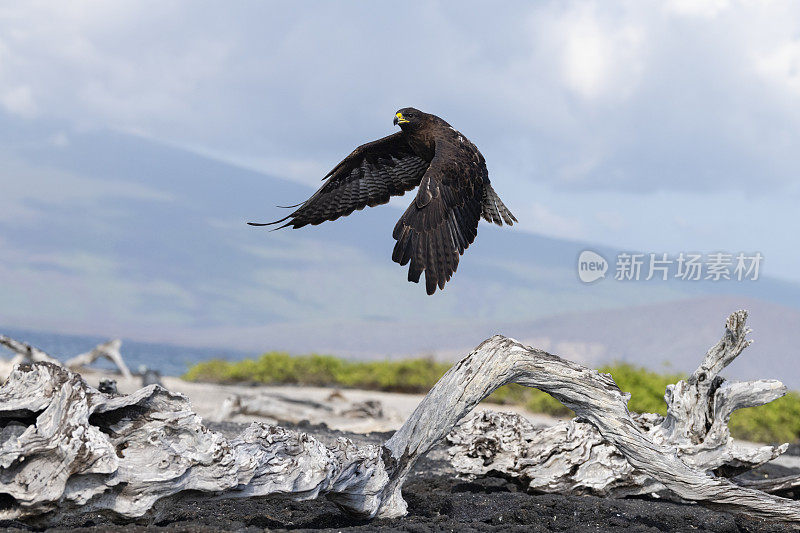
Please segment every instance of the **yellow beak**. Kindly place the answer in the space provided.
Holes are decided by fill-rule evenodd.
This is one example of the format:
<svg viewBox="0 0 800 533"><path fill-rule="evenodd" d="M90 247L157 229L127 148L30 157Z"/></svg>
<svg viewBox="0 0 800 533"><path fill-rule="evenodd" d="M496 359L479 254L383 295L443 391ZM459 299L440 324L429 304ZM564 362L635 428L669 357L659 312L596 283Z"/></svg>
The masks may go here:
<svg viewBox="0 0 800 533"><path fill-rule="evenodd" d="M395 125L400 124L408 123L409 121L403 117L402 113L398 112L397 114L396 112L395 118L393 122Z"/></svg>

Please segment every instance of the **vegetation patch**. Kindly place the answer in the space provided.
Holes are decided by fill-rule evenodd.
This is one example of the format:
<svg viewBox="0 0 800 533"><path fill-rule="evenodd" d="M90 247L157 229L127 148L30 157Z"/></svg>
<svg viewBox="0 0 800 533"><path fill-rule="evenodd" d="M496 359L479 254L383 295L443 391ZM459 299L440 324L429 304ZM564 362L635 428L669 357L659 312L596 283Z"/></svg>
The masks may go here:
<svg viewBox="0 0 800 533"><path fill-rule="evenodd" d="M187 380L221 383L295 384L315 386L329 386L409 393L423 393L429 390L451 365L425 358L363 362L347 360L332 356L315 354L295 356L282 352L268 352L258 358L233 362L217 359L194 364L183 377ZM766 405L738 410L732 415L729 427L734 438L771 443L792 441L800 438L800 394L792 391L785 396ZM681 374L660 374L624 362L602 367L599 371L611 374L621 390L631 393L629 409L634 412L651 412L666 415L666 406L663 397L666 386L686 377ZM529 411L564 417L572 416L572 412L551 396L536 389L511 384L498 389L486 400L494 403L524 405Z"/></svg>

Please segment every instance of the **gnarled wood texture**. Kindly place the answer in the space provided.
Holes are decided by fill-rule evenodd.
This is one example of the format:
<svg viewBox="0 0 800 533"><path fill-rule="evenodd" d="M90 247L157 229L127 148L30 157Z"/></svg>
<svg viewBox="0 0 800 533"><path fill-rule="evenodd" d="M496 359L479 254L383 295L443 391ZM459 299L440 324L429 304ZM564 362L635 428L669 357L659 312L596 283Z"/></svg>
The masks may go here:
<svg viewBox="0 0 800 533"><path fill-rule="evenodd" d="M605 375L498 335L489 339L449 370L427 395L405 423L383 446L357 446L345 438L328 447L306 434L255 423L233 441L205 428L184 397L153 384L127 396L107 396L88 386L77 374L49 363L20 364L0 390L0 420L3 427L0 448L0 492L4 494L0 518L56 520L64 512L109 510L127 517L140 516L160 500L188 490L219 498L279 494L302 500L324 494L347 511L368 517L402 515L407 511L400 489L414 462L442 439L477 403L503 384L515 382L547 391L597 428L601 437L618 448L632 468L653 479L683 499L751 515L789 521L800 521L800 504L712 477L680 459L665 442L650 436L627 412L627 396Z"/></svg>
<svg viewBox="0 0 800 533"><path fill-rule="evenodd" d="M448 437L452 463L457 470L469 477L496 471L522 479L532 490L620 497L631 495L657 493L664 498L674 494L654 477L633 466L613 442L603 437L594 424L578 418L545 428L535 428L525 419L516 415L500 413L478 413L457 427ZM666 387L667 418L654 414L633 414L630 419L655 443L678 455L682 462L699 470L731 477L778 457L789 445L748 448L737 445L730 435L728 424L730 414L736 409L768 403L786 393L786 388L778 381L726 382L718 374L749 345L746 313L741 311L729 316L722 340L709 350L698 369L686 380Z"/></svg>

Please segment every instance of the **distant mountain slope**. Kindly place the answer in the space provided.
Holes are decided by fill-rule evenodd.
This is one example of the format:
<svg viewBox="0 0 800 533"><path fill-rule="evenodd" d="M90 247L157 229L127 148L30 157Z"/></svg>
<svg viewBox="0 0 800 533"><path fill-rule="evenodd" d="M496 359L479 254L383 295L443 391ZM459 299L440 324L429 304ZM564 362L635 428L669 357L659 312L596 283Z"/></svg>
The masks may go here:
<svg viewBox="0 0 800 533"><path fill-rule="evenodd" d="M757 300L726 296L707 296L652 305L552 317L532 322L506 325L508 335L594 366L615 361L628 361L651 369L689 372L697 368L707 350L721 338L725 319L732 312L743 307L750 312L747 324L754 330L749 337L755 341L722 375L739 379L780 379L791 388L800 390L800 351L797 347L795 332L800 331L800 310Z"/></svg>
<svg viewBox="0 0 800 533"><path fill-rule="evenodd" d="M751 283L669 282L618 282L607 279L588 286L578 282L575 263L579 252L588 248L613 259L615 250L481 224L477 242L467 251L452 282L443 293L428 298L422 286L406 283L406 270L391 262L391 231L401 211L390 206L365 210L338 221L296 231L270 232L246 226L244 221L277 218L283 212L274 205L300 202L310 194L310 188L131 135L108 132L73 132L60 124L6 118L0 122L0 169L6 205L0 211L0 324L19 328L126 337L146 341L232 347L251 350L301 346L319 350L353 349L355 353L398 353L472 344L436 336L453 326L470 326L469 333L494 329L495 325L535 320L554 315L650 304L709 294L729 294L800 308L800 285L765 278ZM378 331L407 331L390 348L376 336Z"/></svg>
<svg viewBox="0 0 800 533"><path fill-rule="evenodd" d="M443 321L432 324L411 319L400 321L344 321L328 324L267 325L252 329L236 329L226 332L253 339L270 338L272 347L299 353L318 352L363 358L402 357L413 355L430 355L443 360L457 361L487 337L499 333L559 355L594 367L617 361L625 361L657 371L691 372L697 367L708 349L721 338L725 319L732 312L743 307L750 311L749 325L754 330L750 337L756 341L722 375L738 379L780 379L791 388L800 390L800 353L796 345L795 332L800 330L800 310L757 300L726 296L705 296L656 304L564 314L531 321L506 322L481 320Z"/></svg>
<svg viewBox="0 0 800 533"><path fill-rule="evenodd" d="M483 340L497 332L595 368L616 361L624 361L662 372L692 372L708 349L720 339L725 317L739 307L748 308L754 343L722 375L735 379L780 379L792 389L800 390L800 367L794 332L800 330L800 311L763 301L711 296L621 309L572 313L531 321L505 323L485 321L443 321L431 324L411 319L403 321L343 321L325 324L296 323L245 328L235 327L213 333L224 338L238 336L253 341L254 347L249 353L226 349L198 348L124 341L123 355L133 368L143 364L170 374L180 374L192 363L214 357L233 359L256 355L267 349L282 349L297 353L315 352L370 359L430 355L442 360L454 361L462 357ZM101 337L64 335L22 330L0 326L0 332L31 343L62 358L87 350L108 339ZM205 335L194 340L213 345L214 335ZM257 344L263 338L270 339L269 345Z"/></svg>

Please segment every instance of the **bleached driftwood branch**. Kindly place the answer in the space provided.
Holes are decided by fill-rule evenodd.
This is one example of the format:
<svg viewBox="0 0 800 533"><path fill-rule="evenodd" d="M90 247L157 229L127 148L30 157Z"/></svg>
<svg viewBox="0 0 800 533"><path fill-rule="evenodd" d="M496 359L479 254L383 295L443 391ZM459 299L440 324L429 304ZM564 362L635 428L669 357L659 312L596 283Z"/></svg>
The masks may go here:
<svg viewBox="0 0 800 533"><path fill-rule="evenodd" d="M100 344L90 351L75 356L65 362L65 366L71 369L76 370L89 365L100 358L104 358L114 363L120 372L126 379L132 376L130 371L124 361L120 352L122 341L119 339L114 339Z"/></svg>
<svg viewBox="0 0 800 533"><path fill-rule="evenodd" d="M738 484L747 487L752 488L771 493L782 493L795 490L800 488L800 475L790 475L771 479L745 480L738 481Z"/></svg>
<svg viewBox="0 0 800 533"><path fill-rule="evenodd" d="M131 378L131 373L124 361L120 352L122 341L117 338L98 345L90 351L75 356L64 363L67 368L78 370L89 365L100 358L105 358L114 363L122 375L127 378ZM17 354L9 363L10 367L23 362L47 362L58 365L62 364L61 362L44 351L25 342L18 341L5 335L0 335L0 344Z"/></svg>
<svg viewBox="0 0 800 533"><path fill-rule="evenodd" d="M12 366L24 362L48 362L58 365L62 364L57 360L42 350L31 345L11 338L5 335L0 335L0 344L15 353L15 357L11 361Z"/></svg>
<svg viewBox="0 0 800 533"><path fill-rule="evenodd" d="M463 423L448 436L452 463L456 470L470 477L496 471L523 480L531 489L549 492L591 494L618 497L640 494L660 493L668 498L671 494L656 477L634 467L615 443L605 438L594 424L578 418L545 428L536 428L523 418L513 414L495 413L479 413ZM718 374L752 342L747 339L746 313L741 311L729 316L722 340L709 350L698 369L686 380L667 387L665 396L668 412L666 418L653 414L635 414L630 417L650 440L677 455L686 464L697 469L728 477L753 468L773 459L785 451L789 444L750 449L737 445L730 436L728 421L733 410L767 403L785 394L786 388L778 381L725 382Z"/></svg>
<svg viewBox="0 0 800 533"><path fill-rule="evenodd" d="M4 498L0 518L34 518L47 513L45 520L53 520L65 512L110 510L128 517L140 516L158 502L187 489L215 497L243 497L276 493L303 500L323 494L350 512L369 517L402 516L407 510L400 490L415 461L443 439L463 416L499 386L514 382L543 389L597 427L602 437L616 446L631 465L685 499L728 510L786 521L800 521L800 504L714 478L682 461L671 448L653 439L628 415L626 395L605 375L497 335L489 339L449 370L427 395L403 426L382 446L371 445L357 446L345 438L328 447L308 435L255 423L233 441L203 427L185 397L151 385L131 395L111 397L92 389L76 373L45 363L19 365L0 390L0 419L4 425L0 442L0 481Z"/></svg>
<svg viewBox="0 0 800 533"><path fill-rule="evenodd" d="M308 435L265 424L253 424L234 441L205 428L185 397L153 384L127 396L107 396L89 386L78 374L49 363L19 364L0 391L0 492L5 496L0 507L0 519L40 519L51 523L67 512L91 512L109 510L125 517L141 516L160 500L184 491L205 492L211 497L245 497L270 494L288 494L297 499L313 498L322 493L348 506L351 511L376 514L381 502L375 498L387 481L379 446L357 447L343 438L330 448Z"/></svg>
<svg viewBox="0 0 800 533"><path fill-rule="evenodd" d="M322 423L356 432L366 432L394 428L399 421L394 414L386 414L380 401L376 400L358 401L348 401L341 394L333 395L326 402L293 398L277 393L262 391L254 393L235 393L225 399L213 417L218 421L252 421L254 417L266 422L277 423L286 422L294 424L306 421L312 424Z"/></svg>

